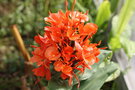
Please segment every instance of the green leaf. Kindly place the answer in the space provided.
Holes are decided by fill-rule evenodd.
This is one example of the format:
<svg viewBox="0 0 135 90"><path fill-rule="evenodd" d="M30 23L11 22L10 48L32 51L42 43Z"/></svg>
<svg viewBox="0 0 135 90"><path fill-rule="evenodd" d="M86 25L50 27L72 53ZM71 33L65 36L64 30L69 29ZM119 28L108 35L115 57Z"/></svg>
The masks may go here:
<svg viewBox="0 0 135 90"><path fill-rule="evenodd" d="M109 47L114 51L121 48L120 37L121 36L114 36L116 37L112 37L109 42Z"/></svg>
<svg viewBox="0 0 135 90"><path fill-rule="evenodd" d="M48 82L48 88L47 86L48 90L71 90L73 88L69 86L67 80L55 79L54 78L52 79Z"/></svg>
<svg viewBox="0 0 135 90"><path fill-rule="evenodd" d="M111 34L110 38L114 37L117 33L116 29L118 22L119 16L117 15L113 17L112 20L112 28L110 34L111 32Z"/></svg>
<svg viewBox="0 0 135 90"><path fill-rule="evenodd" d="M122 35L118 35L117 31L116 27L117 29L118 21L119 17L118 16L114 16L114 18L112 20L112 31L111 32L112 36L109 42L109 45L112 50L115 51L116 49L123 48L129 59L134 55L135 51L134 46L135 46L135 42L134 42L130 40L131 34L132 30L131 32L132 29L130 25L131 24L127 24L123 27L125 27L122 33L120 34Z"/></svg>
<svg viewBox="0 0 135 90"><path fill-rule="evenodd" d="M103 62L107 62L111 60L112 56L112 51L108 50L100 50L101 52L99 56L97 57L101 60L99 62L94 65L100 66L99 65Z"/></svg>
<svg viewBox="0 0 135 90"><path fill-rule="evenodd" d="M114 51L120 48L121 48L120 37L121 36L117 35L116 27L117 27L119 17L117 15L113 17L112 20L112 27L110 35L109 45L109 49L110 48Z"/></svg>
<svg viewBox="0 0 135 90"><path fill-rule="evenodd" d="M117 31L116 27L117 28L119 18L117 14L116 16L113 17L112 22L112 28L110 38L109 44L110 48L114 51L117 49L121 48L121 44L120 40L123 36L124 37L129 39L131 36L131 26L128 24L126 25L124 30L121 35L118 35Z"/></svg>
<svg viewBox="0 0 135 90"><path fill-rule="evenodd" d="M122 39L121 37L121 43L122 47L124 50L129 59L134 55L135 55L135 42L123 37Z"/></svg>
<svg viewBox="0 0 135 90"><path fill-rule="evenodd" d="M121 38L124 37L128 39L132 38L131 37L132 32L132 28L130 24L127 24L124 31L122 32L121 37Z"/></svg>
<svg viewBox="0 0 135 90"><path fill-rule="evenodd" d="M120 74L121 70L120 72L120 67L118 65L118 69L107 78L105 82L109 82L116 79Z"/></svg>
<svg viewBox="0 0 135 90"><path fill-rule="evenodd" d="M98 10L98 12L95 23L100 27L103 23L109 19L111 15L110 6L110 2L107 0L105 0L100 6Z"/></svg>
<svg viewBox="0 0 135 90"><path fill-rule="evenodd" d="M132 15L134 10L134 6L135 0L126 0L126 1L120 12L118 21L117 25L115 29L116 29L118 35L120 35L124 30L130 19Z"/></svg>
<svg viewBox="0 0 135 90"><path fill-rule="evenodd" d="M112 56L112 51L106 50L100 50L101 52L101 54L97 57L101 60L97 63L96 63L93 65L91 70L86 68L83 74L79 74L78 77L80 81L83 80L85 80L91 77L93 74L94 73L96 72L98 68L104 67L103 64L104 62L104 64L108 63L108 60L109 62ZM73 84L77 84L78 83L75 78L74 80L73 78L74 83L73 81Z"/></svg>
<svg viewBox="0 0 135 90"><path fill-rule="evenodd" d="M118 4L120 0L111 0L111 12L114 12L118 6Z"/></svg>
<svg viewBox="0 0 135 90"><path fill-rule="evenodd" d="M101 86L105 83L106 79L114 72L118 69L118 65L115 63L111 62L110 64L105 65L105 67L97 69L97 70L89 79L82 81L81 80L81 84L79 90L100 90ZM72 90L77 90L75 85Z"/></svg>

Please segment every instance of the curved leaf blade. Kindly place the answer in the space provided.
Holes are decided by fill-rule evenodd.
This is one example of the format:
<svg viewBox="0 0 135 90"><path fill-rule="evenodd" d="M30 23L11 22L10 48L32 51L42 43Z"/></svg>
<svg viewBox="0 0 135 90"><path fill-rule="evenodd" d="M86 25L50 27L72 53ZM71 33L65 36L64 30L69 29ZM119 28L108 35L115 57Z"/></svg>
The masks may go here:
<svg viewBox="0 0 135 90"><path fill-rule="evenodd" d="M88 79L83 81L82 80L79 90L100 90L101 86L105 83L106 79L114 72L118 69L118 65L115 63L111 62L111 63L102 68L100 68L92 75L93 76ZM72 90L77 90L76 86L74 86Z"/></svg>
<svg viewBox="0 0 135 90"><path fill-rule="evenodd" d="M98 12L95 22L99 27L106 21L110 18L111 14L110 6L110 2L107 0L105 0L100 6L98 10Z"/></svg>

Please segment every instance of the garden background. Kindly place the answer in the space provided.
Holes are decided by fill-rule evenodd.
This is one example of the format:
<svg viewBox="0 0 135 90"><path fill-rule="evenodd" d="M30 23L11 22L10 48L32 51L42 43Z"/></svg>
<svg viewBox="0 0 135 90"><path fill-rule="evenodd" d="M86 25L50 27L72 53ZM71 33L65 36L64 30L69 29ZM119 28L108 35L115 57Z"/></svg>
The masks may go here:
<svg viewBox="0 0 135 90"><path fill-rule="evenodd" d="M0 90L15 90L22 89L22 82L25 82L22 77L25 73L26 66L25 66L24 62L25 62L24 58L21 53L14 38L11 30L13 25L16 25L23 39L26 48L29 53L33 50L30 46L31 45L35 45L35 43L33 37L38 34L43 34L43 30L46 25L44 19L44 17L48 16L49 11L54 13L61 9L61 10L65 11L65 0L0 0ZM133 29L135 26L133 22L134 22L134 18L131 19L131 16L133 16L134 7L133 3L134 5L135 0L77 0L75 7L75 11L76 10L83 12L89 11L88 16L89 14L89 22L91 22L96 23L99 27L97 34L93 36L93 42L97 42L102 41L102 43L99 47L106 47L114 52L114 56L118 51L121 47L122 48L126 55L128 60L131 59L135 52L135 43L129 39L135 40L134 37L133 33L134 33ZM35 90L39 89L40 86L34 84L36 79L35 77L31 75L31 76L27 77L26 82L27 80L27 86ZM119 87L115 81L111 81L113 82L106 83L102 88L102 90L121 90L117 88ZM72 0L68 0L69 4L68 9L71 9Z"/></svg>

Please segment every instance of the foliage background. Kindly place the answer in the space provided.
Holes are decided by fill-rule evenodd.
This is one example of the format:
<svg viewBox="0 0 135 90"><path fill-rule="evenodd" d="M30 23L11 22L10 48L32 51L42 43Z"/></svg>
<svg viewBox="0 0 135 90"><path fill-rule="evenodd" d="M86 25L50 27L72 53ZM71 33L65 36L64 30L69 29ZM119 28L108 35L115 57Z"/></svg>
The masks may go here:
<svg viewBox="0 0 135 90"><path fill-rule="evenodd" d="M33 37L39 33L42 34L43 29L46 24L45 25L44 19L48 14L49 11L53 12L57 12L60 9L65 10L64 1L65 0L0 0L0 89L4 90L8 90L10 87L10 90L20 89L21 87L20 77L25 74L24 73L24 58L22 57L20 52L12 35L11 30L11 26L15 24L16 24L21 34L25 44L29 52L33 50L32 49L29 45L35 44L33 40ZM75 9L80 11L85 12L89 9L89 15L90 21L88 22L93 22L99 25L99 30L95 36L93 38L93 42L99 42L101 39L102 41L101 47L108 46L108 35L110 31L111 26L112 16L116 15L118 13L117 10L116 11L119 0L107 0L111 2L107 3L106 3L101 6L100 5L101 10L98 10L99 7L92 1L94 0L77 0L76 4ZM35 77L28 77L27 80L29 83L28 82L28 86L34 89L34 88L38 88L38 85L34 85ZM102 87L109 88L114 88L115 84L112 83L110 84ZM70 9L72 1L73 0L68 0L69 4L69 9ZM101 20L101 16L102 14L103 18ZM129 1L131 0L126 0Z"/></svg>

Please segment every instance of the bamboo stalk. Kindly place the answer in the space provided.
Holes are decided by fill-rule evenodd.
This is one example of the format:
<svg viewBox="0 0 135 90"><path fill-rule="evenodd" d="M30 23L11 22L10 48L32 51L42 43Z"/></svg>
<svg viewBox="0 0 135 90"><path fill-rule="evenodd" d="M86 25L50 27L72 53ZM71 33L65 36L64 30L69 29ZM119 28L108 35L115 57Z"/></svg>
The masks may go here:
<svg viewBox="0 0 135 90"><path fill-rule="evenodd" d="M16 25L13 25L12 27L12 31L14 38L15 38L19 48L24 57L26 61L29 61L30 60L30 56L26 48L25 47L24 43L20 34Z"/></svg>

